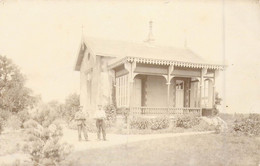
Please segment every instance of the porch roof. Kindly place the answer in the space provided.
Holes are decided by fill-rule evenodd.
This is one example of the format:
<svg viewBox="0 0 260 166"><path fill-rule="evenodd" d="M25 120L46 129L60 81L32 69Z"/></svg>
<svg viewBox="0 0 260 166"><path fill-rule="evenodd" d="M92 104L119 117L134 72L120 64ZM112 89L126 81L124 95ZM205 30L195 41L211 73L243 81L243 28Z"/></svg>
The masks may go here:
<svg viewBox="0 0 260 166"><path fill-rule="evenodd" d="M186 67L199 68L223 69L223 65L211 64L206 61L196 54L190 50L186 48L167 47L163 46L157 46L144 43L137 43L121 41L109 40L100 39L89 37L84 37L81 44L86 44L87 48L90 48L93 54L103 56L107 56L115 58L109 62L109 68L113 68L127 61L131 61L129 62L135 61L141 63L153 64L162 65L173 65ZM78 58L76 66L80 67L81 63L79 59L82 56L78 55Z"/></svg>

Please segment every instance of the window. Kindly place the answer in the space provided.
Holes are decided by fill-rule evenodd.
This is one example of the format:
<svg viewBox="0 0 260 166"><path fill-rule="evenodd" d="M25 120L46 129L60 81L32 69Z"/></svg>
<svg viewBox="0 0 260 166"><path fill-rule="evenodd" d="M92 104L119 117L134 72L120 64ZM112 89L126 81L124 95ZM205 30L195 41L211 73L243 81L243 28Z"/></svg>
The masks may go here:
<svg viewBox="0 0 260 166"><path fill-rule="evenodd" d="M204 82L204 86L202 90L202 106L205 107L211 108L213 105L212 106L213 96L213 90L212 81L208 79L207 78Z"/></svg>
<svg viewBox="0 0 260 166"><path fill-rule="evenodd" d="M128 75L124 75L126 76L123 76L116 78L116 97L117 105L118 107L127 106L128 104Z"/></svg>

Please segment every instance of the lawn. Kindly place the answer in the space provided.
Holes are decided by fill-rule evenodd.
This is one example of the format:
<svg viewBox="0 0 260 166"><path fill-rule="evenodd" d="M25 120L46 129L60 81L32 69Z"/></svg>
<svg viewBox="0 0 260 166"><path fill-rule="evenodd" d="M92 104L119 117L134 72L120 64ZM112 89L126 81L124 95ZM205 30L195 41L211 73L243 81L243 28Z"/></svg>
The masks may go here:
<svg viewBox="0 0 260 166"><path fill-rule="evenodd" d="M168 165L175 166L245 166L258 165L260 161L260 138L236 137L230 135L214 134L204 135L185 136L138 142L125 145L121 145L108 148L91 150L88 151L76 152L70 157L77 160L77 165L82 166L90 165L93 166L97 165L118 166L132 166L137 165L141 166L152 165L159 165L164 166Z"/></svg>

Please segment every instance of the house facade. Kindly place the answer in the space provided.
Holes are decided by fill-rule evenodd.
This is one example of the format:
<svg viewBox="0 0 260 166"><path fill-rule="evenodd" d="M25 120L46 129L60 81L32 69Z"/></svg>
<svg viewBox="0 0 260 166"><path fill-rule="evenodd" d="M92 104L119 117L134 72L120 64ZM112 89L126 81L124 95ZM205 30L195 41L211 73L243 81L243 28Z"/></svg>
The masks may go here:
<svg viewBox="0 0 260 166"><path fill-rule="evenodd" d="M215 102L215 81L219 71L224 69L224 65L213 64L209 63L201 58L190 50L186 48L180 48L157 46L147 43L135 43L119 41L113 41L83 37L80 47L75 67L75 70L80 72L80 102L84 110L88 112L90 116L93 116L98 104L106 105L111 104L115 104L117 108L129 108L130 114L137 115L171 115L194 114L201 116L204 110L211 110Z"/></svg>

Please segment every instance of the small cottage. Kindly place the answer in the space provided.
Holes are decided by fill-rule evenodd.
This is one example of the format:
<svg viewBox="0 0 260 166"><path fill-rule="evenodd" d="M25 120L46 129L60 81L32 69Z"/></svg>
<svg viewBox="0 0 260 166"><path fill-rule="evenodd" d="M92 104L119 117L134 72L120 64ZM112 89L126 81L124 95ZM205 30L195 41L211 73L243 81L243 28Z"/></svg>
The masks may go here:
<svg viewBox="0 0 260 166"><path fill-rule="evenodd" d="M131 114L142 115L170 115L195 114L199 116L213 109L215 101L215 81L219 71L224 69L224 65L213 64L209 63L187 48L180 48L157 46L149 43L151 42L136 43L121 41L115 41L86 37L82 37L82 39L76 61L75 70L80 72L80 102L84 110L88 112L92 117L98 104L115 104L117 108L128 107Z"/></svg>

